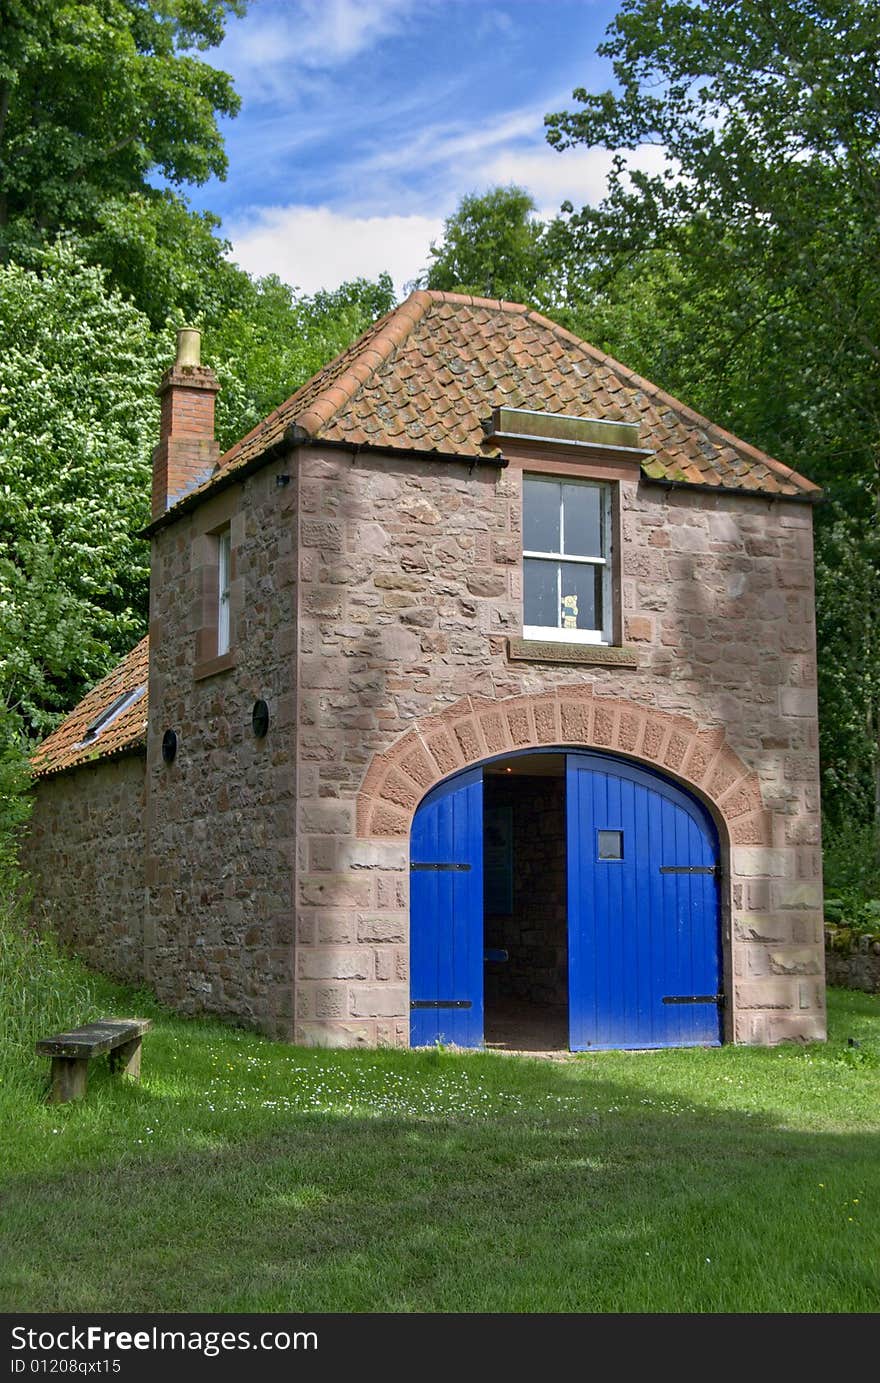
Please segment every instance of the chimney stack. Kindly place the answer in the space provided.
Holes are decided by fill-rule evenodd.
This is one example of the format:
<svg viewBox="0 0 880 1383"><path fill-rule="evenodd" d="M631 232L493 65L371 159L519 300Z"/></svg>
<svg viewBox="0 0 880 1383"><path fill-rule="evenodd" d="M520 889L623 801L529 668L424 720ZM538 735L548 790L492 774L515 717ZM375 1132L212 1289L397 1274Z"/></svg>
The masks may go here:
<svg viewBox="0 0 880 1383"><path fill-rule="evenodd" d="M156 518L213 474L219 457L219 446L214 437L214 403L220 386L212 370L200 364L201 331L185 326L177 332L177 351L175 363L164 375L158 391L161 402L160 437L153 454L152 517Z"/></svg>

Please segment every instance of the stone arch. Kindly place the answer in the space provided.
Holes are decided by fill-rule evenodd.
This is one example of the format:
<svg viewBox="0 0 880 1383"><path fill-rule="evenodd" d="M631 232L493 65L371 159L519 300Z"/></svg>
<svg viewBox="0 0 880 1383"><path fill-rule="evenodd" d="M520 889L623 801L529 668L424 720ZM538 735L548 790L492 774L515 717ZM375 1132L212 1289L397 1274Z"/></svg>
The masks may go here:
<svg viewBox="0 0 880 1383"><path fill-rule="evenodd" d="M373 756L357 799L357 833L360 838L408 838L415 809L428 791L449 776L473 764L511 751L566 746L606 750L660 769L697 793L726 831L731 845L772 845L771 813L764 806L758 777L726 742L723 728L702 728L689 718L650 708L628 699L595 696L592 687L559 687L550 691L495 701L467 695L439 714L419 719L387 750Z"/></svg>

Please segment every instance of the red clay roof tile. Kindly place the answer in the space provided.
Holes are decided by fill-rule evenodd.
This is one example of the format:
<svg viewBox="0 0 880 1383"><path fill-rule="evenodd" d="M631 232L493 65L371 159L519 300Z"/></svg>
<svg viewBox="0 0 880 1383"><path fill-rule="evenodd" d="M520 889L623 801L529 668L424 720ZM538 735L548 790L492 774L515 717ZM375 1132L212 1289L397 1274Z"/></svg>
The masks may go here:
<svg viewBox="0 0 880 1383"><path fill-rule="evenodd" d="M88 726L122 695L148 685L148 638L144 637L116 667L89 692L65 720L39 747L31 759L31 767L35 777L45 776L137 748L145 744L148 708L147 692L118 716L92 740L83 742Z"/></svg>

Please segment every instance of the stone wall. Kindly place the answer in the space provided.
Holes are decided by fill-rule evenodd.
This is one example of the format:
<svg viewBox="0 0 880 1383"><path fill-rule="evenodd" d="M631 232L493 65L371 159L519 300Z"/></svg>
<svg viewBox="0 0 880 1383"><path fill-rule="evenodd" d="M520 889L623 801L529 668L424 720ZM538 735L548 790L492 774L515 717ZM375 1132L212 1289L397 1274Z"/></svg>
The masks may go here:
<svg viewBox="0 0 880 1383"><path fill-rule="evenodd" d="M660 489L627 470L604 469L618 493L619 621L636 666L582 666L510 659L507 637L521 634L521 471L548 461L520 454L505 472L432 460L350 455L314 446L299 451L300 610L297 820L302 862L297 888L297 1039L306 1043L408 1042L408 830L417 803L432 785L465 765L514 748L566 744L606 747L663 769L703 797L719 825L724 863L723 906L727 1036L749 1043L824 1036L824 1010L811 518L808 507L785 499Z"/></svg>
<svg viewBox="0 0 880 1383"><path fill-rule="evenodd" d="M829 927L825 931L825 957L827 981L830 985L865 991L871 993L880 993L880 936L865 934L856 936L846 929Z"/></svg>
<svg viewBox="0 0 880 1383"><path fill-rule="evenodd" d="M37 781L25 859L34 887L37 923L48 921L66 945L92 967L123 981L135 983L143 981L144 867L143 837L144 815L144 756L135 754L84 766Z"/></svg>
<svg viewBox="0 0 880 1383"><path fill-rule="evenodd" d="M486 963L486 1006L496 997L567 1008L567 900L564 777L487 775L483 792L486 811L495 803L510 804L512 816L513 874L512 913L500 915L485 914L485 947L507 950L508 960Z"/></svg>
<svg viewBox="0 0 880 1383"><path fill-rule="evenodd" d="M292 1035L296 765L294 752L296 605L296 487L292 481L276 483L281 467L268 469L216 496L154 535L151 595L146 864L146 975L160 997L184 1012L219 1012L283 1038ZM231 531L231 650L216 658L217 532L228 523ZM265 739L254 736L251 711L257 698L268 702L271 723ZM161 744L167 728L179 736L178 756L171 765L162 761Z"/></svg>

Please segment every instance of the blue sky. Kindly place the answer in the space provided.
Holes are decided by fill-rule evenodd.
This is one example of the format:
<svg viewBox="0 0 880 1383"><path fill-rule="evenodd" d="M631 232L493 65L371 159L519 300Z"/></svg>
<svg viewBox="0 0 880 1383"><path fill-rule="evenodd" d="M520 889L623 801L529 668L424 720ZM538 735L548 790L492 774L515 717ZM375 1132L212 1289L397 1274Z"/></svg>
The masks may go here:
<svg viewBox="0 0 880 1383"><path fill-rule="evenodd" d="M400 292L428 261L428 247L465 193L512 181L528 188L542 213L553 214L566 197L578 205L600 198L611 156L604 151L578 149L559 154L545 144L543 114L570 106L574 86L606 88L613 79L609 63L596 57L595 48L618 7L615 0L253 0L244 19L230 21L226 41L205 58L232 74L243 104L239 117L223 124L229 158L229 178L193 191L193 205L220 213L237 261L256 274L274 272L306 293L387 268Z"/></svg>

